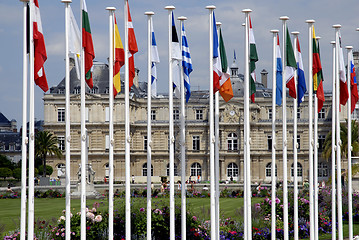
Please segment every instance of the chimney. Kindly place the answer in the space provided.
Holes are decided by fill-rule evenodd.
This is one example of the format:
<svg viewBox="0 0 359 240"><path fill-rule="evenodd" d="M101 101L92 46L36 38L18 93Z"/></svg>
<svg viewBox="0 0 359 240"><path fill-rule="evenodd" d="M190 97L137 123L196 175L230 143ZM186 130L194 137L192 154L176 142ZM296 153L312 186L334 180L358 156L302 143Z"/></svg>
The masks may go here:
<svg viewBox="0 0 359 240"><path fill-rule="evenodd" d="M267 88L267 78L268 72L264 69L263 69L260 74L261 74L261 83L265 86L263 87Z"/></svg>

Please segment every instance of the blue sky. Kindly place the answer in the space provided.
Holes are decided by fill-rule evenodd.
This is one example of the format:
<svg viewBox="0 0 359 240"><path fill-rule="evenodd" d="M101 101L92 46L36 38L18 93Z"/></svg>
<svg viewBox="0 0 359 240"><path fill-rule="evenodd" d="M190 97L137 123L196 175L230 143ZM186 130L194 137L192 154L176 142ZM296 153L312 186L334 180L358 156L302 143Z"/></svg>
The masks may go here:
<svg viewBox="0 0 359 240"><path fill-rule="evenodd" d="M272 38L271 29L281 29L281 22L278 17L285 15L289 16L288 27L290 31L300 31L300 41L306 75L308 68L308 27L304 20L315 19L316 34L321 37L321 54L325 81L324 86L326 90L331 90L331 71L332 53L330 43L334 38L333 24L341 24L343 46L352 45L355 50L359 48L359 32L354 31L359 25L359 17L357 13L357 1L351 0L336 1L332 0L315 0L311 1L299 0L246 0L242 1L234 0L140 0L130 0L130 8L138 44L139 51L135 56L135 64L140 70L140 81L145 81L147 69L146 65L147 57L147 27L145 11L154 11L154 26L161 62L158 68L159 92L168 92L168 32L167 11L163 8L168 5L176 6L175 17L184 16L188 18L185 24L186 32L192 58L194 71L191 75L191 85L193 89L208 89L209 83L208 60L209 56L208 27L208 11L204 7L211 4L216 6L216 20L222 22L222 29L229 63L232 63L234 50L236 51L237 61L242 74L243 68L244 31L242 25L244 18L242 9L249 8L253 10L251 14L259 59L257 66L257 76L262 69L266 69L269 73L269 86L271 85L272 53ZM1 111L10 119L16 119L20 129L22 116L22 6L22 2L14 0L1 0L0 5L0 68L0 77L2 84L0 91ZM48 59L45 66L49 87L59 84L65 73L64 57L64 6L60 0L39 0ZM105 8L111 6L117 7L116 15L122 38L124 37L123 16L123 0L87 0L87 4L93 36L96 57L97 61L107 62L108 52L108 13ZM35 115L37 119L44 119L43 110L42 91L36 86L35 109ZM80 17L80 0L73 0L72 7L79 23Z"/></svg>

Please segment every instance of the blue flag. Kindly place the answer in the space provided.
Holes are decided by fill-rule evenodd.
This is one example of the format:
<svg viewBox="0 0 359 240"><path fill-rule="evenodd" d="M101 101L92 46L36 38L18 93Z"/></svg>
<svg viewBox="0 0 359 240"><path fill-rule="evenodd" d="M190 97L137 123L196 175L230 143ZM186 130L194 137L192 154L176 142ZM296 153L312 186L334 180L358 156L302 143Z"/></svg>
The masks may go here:
<svg viewBox="0 0 359 240"><path fill-rule="evenodd" d="M151 92L152 90L151 95L154 97L158 96L157 95L157 73L156 64L158 64L160 62L159 57L157 46L154 33L152 21L151 22L151 31L152 35L151 52L151 86L152 84Z"/></svg>
<svg viewBox="0 0 359 240"><path fill-rule="evenodd" d="M191 94L190 87L190 80L189 76L192 71L193 71L191 58L185 31L184 27L184 23L182 26L182 64L184 75L184 85L186 92L186 101L187 103L189 99Z"/></svg>
<svg viewBox="0 0 359 240"><path fill-rule="evenodd" d="M280 49L279 40L279 36L277 33L277 37L276 56L277 61L276 78L276 103L279 107L281 105L282 101L282 62Z"/></svg>
<svg viewBox="0 0 359 240"><path fill-rule="evenodd" d="M301 102L303 102L305 92L307 91L306 86L304 71L302 58L299 41L299 39L297 36L297 44L296 51L295 56L296 54L297 70L298 77L297 86L298 103L298 107L299 107Z"/></svg>

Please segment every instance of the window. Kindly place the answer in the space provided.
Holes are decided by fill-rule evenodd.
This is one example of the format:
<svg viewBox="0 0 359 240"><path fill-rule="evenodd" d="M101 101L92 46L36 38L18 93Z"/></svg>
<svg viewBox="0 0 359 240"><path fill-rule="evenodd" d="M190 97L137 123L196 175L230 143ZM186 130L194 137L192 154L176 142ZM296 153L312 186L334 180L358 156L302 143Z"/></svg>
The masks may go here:
<svg viewBox="0 0 359 240"><path fill-rule="evenodd" d="M318 177L328 177L328 165L325 163L319 163L318 166Z"/></svg>
<svg viewBox="0 0 359 240"><path fill-rule="evenodd" d="M297 140L298 148L296 149L300 150L300 135L297 135ZM294 145L294 147L295 147L295 146Z"/></svg>
<svg viewBox="0 0 359 240"><path fill-rule="evenodd" d="M174 111L173 109L173 120L179 120L179 110L175 109Z"/></svg>
<svg viewBox="0 0 359 240"><path fill-rule="evenodd" d="M65 108L58 108L58 122L65 122Z"/></svg>
<svg viewBox="0 0 359 240"><path fill-rule="evenodd" d="M297 108L297 119L300 119L301 117L301 115L300 108Z"/></svg>
<svg viewBox="0 0 359 240"><path fill-rule="evenodd" d="M201 173L201 165L198 163L193 163L191 166L191 176L199 176L203 175Z"/></svg>
<svg viewBox="0 0 359 240"><path fill-rule="evenodd" d="M142 176L147 176L147 163L144 163L142 169ZM153 166L151 163L151 176L153 176Z"/></svg>
<svg viewBox="0 0 359 240"><path fill-rule="evenodd" d="M236 134L234 133L230 133L228 136L227 141L228 151L233 151L238 150L238 139Z"/></svg>
<svg viewBox="0 0 359 240"><path fill-rule="evenodd" d="M324 148L324 144L326 136L324 135L319 135L318 138L318 143L319 147L318 147L321 152Z"/></svg>
<svg viewBox="0 0 359 240"><path fill-rule="evenodd" d="M199 151L200 149L200 136L193 136L193 150L195 151Z"/></svg>
<svg viewBox="0 0 359 240"><path fill-rule="evenodd" d="M271 177L271 172L272 170L271 163L268 163L266 166L265 172L265 176L267 177ZM277 178L277 168L275 165L275 175Z"/></svg>
<svg viewBox="0 0 359 240"><path fill-rule="evenodd" d="M318 114L318 119L325 119L325 108L322 108Z"/></svg>
<svg viewBox="0 0 359 240"><path fill-rule="evenodd" d="M151 120L156 120L156 110L151 110Z"/></svg>
<svg viewBox="0 0 359 240"><path fill-rule="evenodd" d="M109 117L110 119L109 114L109 107L105 107L105 122L109 122Z"/></svg>
<svg viewBox="0 0 359 240"><path fill-rule="evenodd" d="M80 92L81 88L79 87L75 87L74 92L74 94L80 94Z"/></svg>
<svg viewBox="0 0 359 240"><path fill-rule="evenodd" d="M230 163L227 168L227 177L238 177L239 173L239 169L237 164L235 163Z"/></svg>
<svg viewBox="0 0 359 240"><path fill-rule="evenodd" d="M65 89L62 88L58 89L58 94L64 94L64 90Z"/></svg>
<svg viewBox="0 0 359 240"><path fill-rule="evenodd" d="M15 151L15 144L10 144L9 147L9 151Z"/></svg>
<svg viewBox="0 0 359 240"><path fill-rule="evenodd" d="M196 120L203 120L203 111L201 108L200 110L196 110Z"/></svg>
<svg viewBox="0 0 359 240"><path fill-rule="evenodd" d="M97 94L98 90L98 88L97 87L93 87L90 91L90 93L95 94Z"/></svg>
<svg viewBox="0 0 359 240"><path fill-rule="evenodd" d="M89 108L87 107L85 107L85 121L88 122L89 122Z"/></svg>
<svg viewBox="0 0 359 240"><path fill-rule="evenodd" d="M105 90L105 94L109 94L109 89L108 86Z"/></svg>
<svg viewBox="0 0 359 240"><path fill-rule="evenodd" d="M106 135L105 138L105 149L108 150L109 148L110 142L109 135Z"/></svg>
<svg viewBox="0 0 359 240"><path fill-rule="evenodd" d="M303 175L303 171L302 166L298 161L297 163L297 175L298 177L302 177ZM291 168L291 176L294 177L294 163L292 163Z"/></svg>
<svg viewBox="0 0 359 240"><path fill-rule="evenodd" d="M108 162L105 166L105 178L109 178L109 164Z"/></svg>
<svg viewBox="0 0 359 240"><path fill-rule="evenodd" d="M272 109L268 109L268 119L271 120L272 118Z"/></svg>
<svg viewBox="0 0 359 240"><path fill-rule="evenodd" d="M166 176L169 176L170 174L170 168L169 170L170 165L168 162L166 170ZM178 165L174 164L174 176L178 176L178 173L177 166Z"/></svg>
<svg viewBox="0 0 359 240"><path fill-rule="evenodd" d="M65 150L65 137L63 136L58 136L58 145L60 150L63 151Z"/></svg>
<svg viewBox="0 0 359 240"><path fill-rule="evenodd" d="M268 151L272 151L272 137L273 136L269 135L267 137Z"/></svg>
<svg viewBox="0 0 359 240"><path fill-rule="evenodd" d="M147 150L148 141L147 136L143 136L143 141L144 145L143 149L146 150Z"/></svg>

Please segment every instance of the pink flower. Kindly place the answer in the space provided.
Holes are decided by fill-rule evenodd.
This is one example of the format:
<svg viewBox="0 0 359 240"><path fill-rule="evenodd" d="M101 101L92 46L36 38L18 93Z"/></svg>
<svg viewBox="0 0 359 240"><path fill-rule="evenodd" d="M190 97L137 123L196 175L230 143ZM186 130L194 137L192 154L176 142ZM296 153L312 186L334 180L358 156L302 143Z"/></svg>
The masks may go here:
<svg viewBox="0 0 359 240"><path fill-rule="evenodd" d="M94 219L95 222L101 222L102 220L102 216L101 215L97 215Z"/></svg>
<svg viewBox="0 0 359 240"><path fill-rule="evenodd" d="M195 216L194 216L191 218L195 221L197 221L197 217Z"/></svg>

